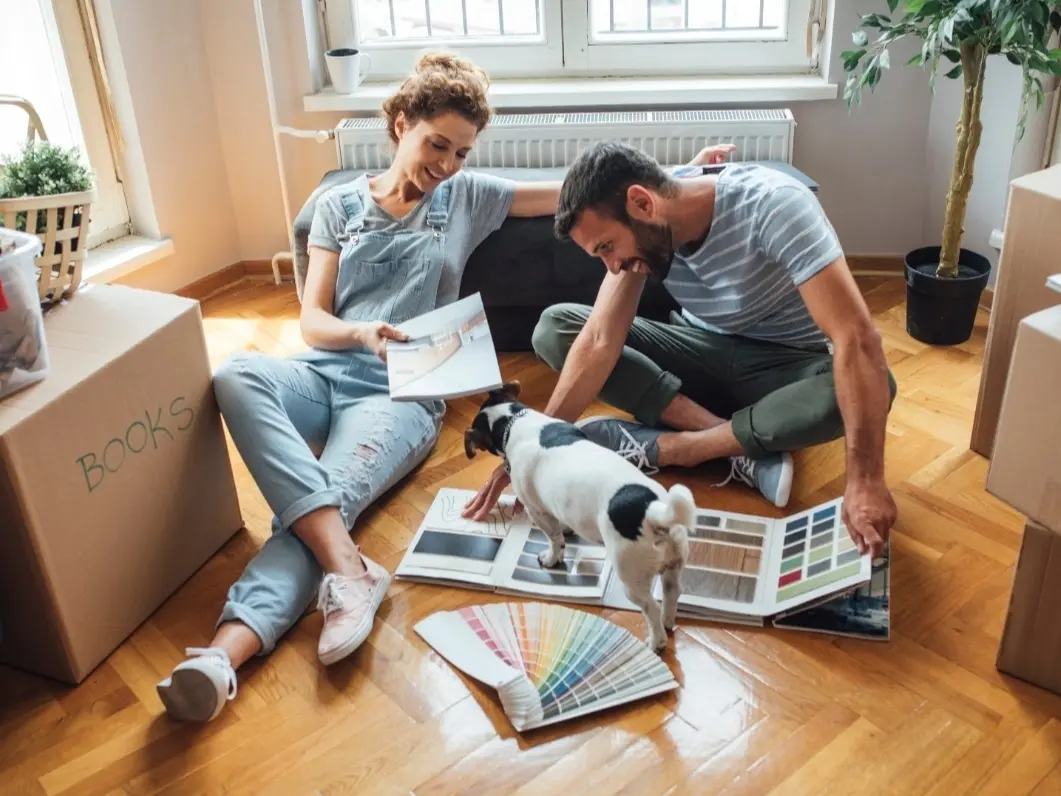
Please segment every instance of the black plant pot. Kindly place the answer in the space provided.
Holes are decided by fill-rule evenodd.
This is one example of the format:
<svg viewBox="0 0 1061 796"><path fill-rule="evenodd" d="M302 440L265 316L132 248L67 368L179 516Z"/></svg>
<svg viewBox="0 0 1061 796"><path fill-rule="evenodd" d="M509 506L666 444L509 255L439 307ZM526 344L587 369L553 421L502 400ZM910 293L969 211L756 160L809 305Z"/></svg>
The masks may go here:
<svg viewBox="0 0 1061 796"><path fill-rule="evenodd" d="M991 264L984 256L962 248L959 254L959 275L954 278L939 278L936 273L941 251L941 246L919 248L908 253L905 258L905 274L907 290L906 328L909 335L921 342L932 345L956 345L967 341L971 336L981 296L989 277Z"/></svg>

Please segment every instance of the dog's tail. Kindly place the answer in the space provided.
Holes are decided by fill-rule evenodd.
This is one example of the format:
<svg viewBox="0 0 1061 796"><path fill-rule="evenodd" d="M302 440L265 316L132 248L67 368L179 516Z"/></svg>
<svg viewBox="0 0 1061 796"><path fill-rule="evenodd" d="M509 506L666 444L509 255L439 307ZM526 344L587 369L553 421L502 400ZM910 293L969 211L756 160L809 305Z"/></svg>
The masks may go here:
<svg viewBox="0 0 1061 796"><path fill-rule="evenodd" d="M685 558L684 550L687 545L688 530L694 527L696 506L692 494L688 488L680 484L675 484L668 492L666 498L654 501L647 507L645 519L650 524L657 539L657 544L663 543L665 557L669 560Z"/></svg>

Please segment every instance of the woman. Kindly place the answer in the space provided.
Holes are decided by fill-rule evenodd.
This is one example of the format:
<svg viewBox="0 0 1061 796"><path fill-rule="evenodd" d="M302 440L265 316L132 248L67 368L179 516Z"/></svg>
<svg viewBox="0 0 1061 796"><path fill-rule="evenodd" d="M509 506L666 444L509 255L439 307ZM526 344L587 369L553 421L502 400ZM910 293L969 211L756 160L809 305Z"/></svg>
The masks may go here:
<svg viewBox="0 0 1061 796"><path fill-rule="evenodd" d="M428 54L382 109L396 152L387 171L336 187L320 197L312 224L300 327L310 351L283 360L248 352L234 355L219 368L214 379L216 397L236 447L274 513L273 534L230 589L210 647L194 649L157 688L167 711L175 718L193 721L212 720L237 692L236 670L254 655L266 655L315 601L324 616L317 654L326 666L347 657L366 639L391 580L386 570L363 555L349 534L360 513L425 459L438 435L445 406L441 401L394 402L389 399L384 347L389 339L403 339L394 326L457 299L464 266L472 251L508 217L550 215L555 211L560 183L517 183L461 169L473 144L491 117L487 75L468 61L449 54ZM311 442L325 445L319 459L312 453Z"/></svg>

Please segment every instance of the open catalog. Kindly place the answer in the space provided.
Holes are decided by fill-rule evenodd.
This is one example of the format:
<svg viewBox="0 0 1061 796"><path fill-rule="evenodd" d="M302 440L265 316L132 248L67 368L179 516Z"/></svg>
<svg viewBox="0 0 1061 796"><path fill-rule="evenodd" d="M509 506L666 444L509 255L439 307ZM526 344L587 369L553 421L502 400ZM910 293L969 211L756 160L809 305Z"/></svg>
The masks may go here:
<svg viewBox="0 0 1061 796"><path fill-rule="evenodd" d="M689 530L690 555L683 573L680 616L761 626L770 618L776 626L874 638L888 637L887 556L875 571L870 555L859 553L841 520L842 498L778 519L697 508L695 527ZM443 488L437 495L395 573L399 579L488 590L504 594L594 605L636 611L607 558L604 546L569 533L562 567L542 568L537 555L549 545L544 532L532 526L526 512L513 513L515 498L506 494L483 523L462 518L460 513L474 492ZM872 610L868 625L850 621L850 610ZM811 608L816 611L814 620L802 623L799 614ZM657 577L655 597L662 598L662 586ZM841 607L831 612L827 607L833 600ZM868 594L872 604L854 598Z"/></svg>

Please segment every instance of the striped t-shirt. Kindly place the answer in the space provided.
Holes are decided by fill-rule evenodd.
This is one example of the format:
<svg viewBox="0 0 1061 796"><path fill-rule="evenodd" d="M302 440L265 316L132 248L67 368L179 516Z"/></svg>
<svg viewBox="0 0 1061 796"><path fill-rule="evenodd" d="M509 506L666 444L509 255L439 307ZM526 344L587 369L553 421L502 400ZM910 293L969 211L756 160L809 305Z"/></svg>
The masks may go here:
<svg viewBox="0 0 1061 796"><path fill-rule="evenodd" d="M695 252L678 250L664 284L691 322L709 330L799 347L822 347L828 340L813 320L797 288L843 254L836 234L813 193L795 178L770 167L756 164L731 164L718 175L713 217L708 236ZM682 170L676 176L688 176L701 170Z"/></svg>

